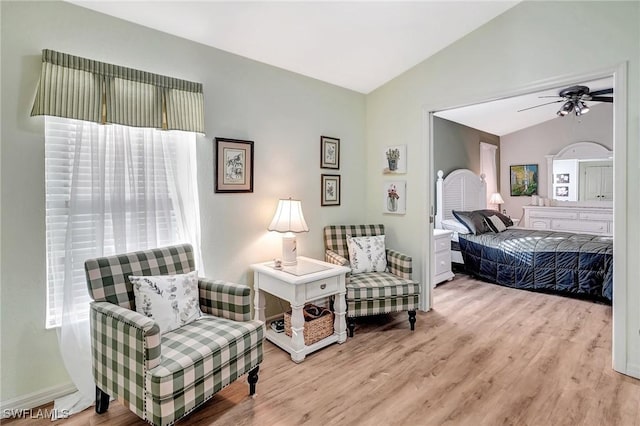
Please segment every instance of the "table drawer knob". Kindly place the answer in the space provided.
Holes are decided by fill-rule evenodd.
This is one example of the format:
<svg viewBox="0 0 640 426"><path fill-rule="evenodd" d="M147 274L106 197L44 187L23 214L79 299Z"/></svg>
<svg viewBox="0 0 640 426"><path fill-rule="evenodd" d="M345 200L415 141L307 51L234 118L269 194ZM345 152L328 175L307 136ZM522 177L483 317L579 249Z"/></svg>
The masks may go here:
<svg viewBox="0 0 640 426"><path fill-rule="evenodd" d="M325 282L324 284L322 284L320 285L320 289L325 289L327 285L326 284Z"/></svg>

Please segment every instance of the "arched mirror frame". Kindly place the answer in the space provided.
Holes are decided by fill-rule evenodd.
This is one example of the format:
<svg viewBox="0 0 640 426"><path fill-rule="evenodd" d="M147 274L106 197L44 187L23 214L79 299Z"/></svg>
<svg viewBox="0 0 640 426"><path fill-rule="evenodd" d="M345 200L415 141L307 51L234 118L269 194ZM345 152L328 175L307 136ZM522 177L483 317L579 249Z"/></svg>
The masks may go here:
<svg viewBox="0 0 640 426"><path fill-rule="evenodd" d="M549 198L553 198L554 182L554 173L553 160L567 160L571 159L582 160L604 160L609 159L613 160L613 152L603 145L599 143L590 141L581 141L569 145L563 148L555 155L547 155L547 194L549 194ZM612 201L565 201L553 200L558 204L570 206L572 205L579 206L593 206L612 207Z"/></svg>

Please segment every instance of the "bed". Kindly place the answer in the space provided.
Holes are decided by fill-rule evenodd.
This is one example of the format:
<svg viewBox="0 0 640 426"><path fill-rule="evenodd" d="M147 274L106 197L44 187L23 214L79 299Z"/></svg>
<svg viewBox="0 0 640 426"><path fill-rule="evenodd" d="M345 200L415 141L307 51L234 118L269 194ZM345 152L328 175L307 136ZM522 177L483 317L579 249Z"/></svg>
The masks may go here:
<svg viewBox="0 0 640 426"><path fill-rule="evenodd" d="M613 238L608 236L528 229L509 226L502 232L487 231L487 228L479 229L475 235L455 216L453 212L486 212L481 214L486 218L494 213L486 209L486 185L483 178L466 169L452 171L445 179L441 170L438 174L436 200L436 228L452 230L452 262L463 264L467 272L483 280L508 287L570 295L608 302L612 301L613 261Z"/></svg>

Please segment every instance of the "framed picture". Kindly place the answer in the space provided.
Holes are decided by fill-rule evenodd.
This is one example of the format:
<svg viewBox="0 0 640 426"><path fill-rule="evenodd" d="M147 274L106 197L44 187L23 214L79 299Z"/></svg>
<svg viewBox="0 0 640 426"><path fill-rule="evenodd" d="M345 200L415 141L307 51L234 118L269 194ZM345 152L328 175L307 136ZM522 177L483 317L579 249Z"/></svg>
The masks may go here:
<svg viewBox="0 0 640 426"><path fill-rule="evenodd" d="M383 213L390 214L406 214L406 181L402 180L403 181L388 181L383 184L383 190L382 195L384 200L383 205Z"/></svg>
<svg viewBox="0 0 640 426"><path fill-rule="evenodd" d="M569 197L569 186L556 186L555 191L555 195L558 197Z"/></svg>
<svg viewBox="0 0 640 426"><path fill-rule="evenodd" d="M340 139L325 136L321 136L321 160L320 167L327 169L339 169L340 151Z"/></svg>
<svg viewBox="0 0 640 426"><path fill-rule="evenodd" d="M514 165L510 166L510 196L529 196L538 194L538 164L529 164L527 165Z"/></svg>
<svg viewBox="0 0 640 426"><path fill-rule="evenodd" d="M568 173L559 173L561 174L556 174L556 183L559 184L566 184L570 183L570 174Z"/></svg>
<svg viewBox="0 0 640 426"><path fill-rule="evenodd" d="M321 174L321 206L340 206L341 188L341 176L339 175Z"/></svg>
<svg viewBox="0 0 640 426"><path fill-rule="evenodd" d="M249 141L221 138L215 138L215 182L214 191L217 193L232 193L253 192L253 141Z"/></svg>
<svg viewBox="0 0 640 426"><path fill-rule="evenodd" d="M396 145L394 146L386 146L383 152L382 165L384 174L403 174L407 172L407 149L406 145Z"/></svg>

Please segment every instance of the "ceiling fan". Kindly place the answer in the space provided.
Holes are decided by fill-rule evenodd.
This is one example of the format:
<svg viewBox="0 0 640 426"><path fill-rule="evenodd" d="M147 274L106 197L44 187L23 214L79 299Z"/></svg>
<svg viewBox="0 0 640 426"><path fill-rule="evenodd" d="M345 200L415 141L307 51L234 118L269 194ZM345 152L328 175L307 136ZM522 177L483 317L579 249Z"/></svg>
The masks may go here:
<svg viewBox="0 0 640 426"><path fill-rule="evenodd" d="M517 111L519 112L554 103L565 102L557 112L557 116L564 117L573 111L577 117L588 112L589 108L584 101L592 101L613 103L613 96L600 96L602 95L613 94L613 88L599 90L591 92L588 86L576 85L561 90L557 96L540 96L540 98L553 98L560 97L561 99L527 108L522 109Z"/></svg>

